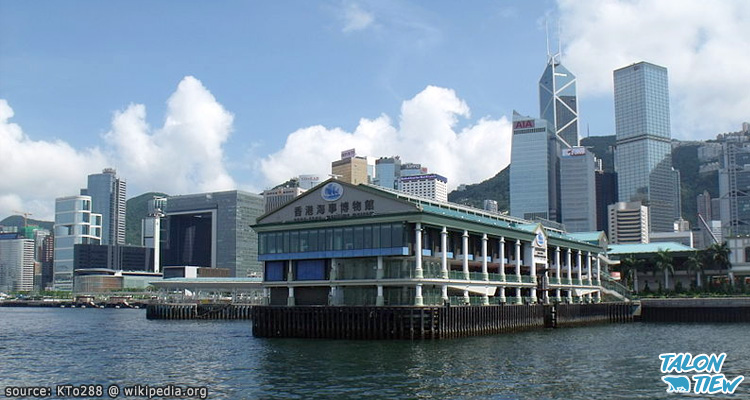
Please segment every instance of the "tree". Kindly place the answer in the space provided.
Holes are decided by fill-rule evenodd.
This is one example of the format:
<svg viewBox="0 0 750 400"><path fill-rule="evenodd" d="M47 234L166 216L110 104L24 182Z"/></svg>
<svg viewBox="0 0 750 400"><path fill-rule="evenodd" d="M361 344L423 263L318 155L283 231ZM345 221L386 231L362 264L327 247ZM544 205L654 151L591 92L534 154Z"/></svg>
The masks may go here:
<svg viewBox="0 0 750 400"><path fill-rule="evenodd" d="M731 276L731 263L729 259L729 255L731 251L728 246L726 241L721 244L717 243L710 245L706 250L706 258L709 264L714 268L720 271L726 269L730 284L732 283Z"/></svg>
<svg viewBox="0 0 750 400"><path fill-rule="evenodd" d="M659 249L656 255L654 265L656 271L663 271L664 275L664 286L665 290L669 290L669 274L674 275L674 271L673 258L671 254L668 250Z"/></svg>
<svg viewBox="0 0 750 400"><path fill-rule="evenodd" d="M634 293L638 293L638 281L637 277L639 269L643 267L644 263L644 260L635 258L631 253L629 256L621 260L620 265L620 271L623 275L623 279L627 279L631 281Z"/></svg>
<svg viewBox="0 0 750 400"><path fill-rule="evenodd" d="M704 258L702 254L696 251L689 256L686 262L687 271L696 273L696 287L701 288L702 284L701 274L704 268Z"/></svg>

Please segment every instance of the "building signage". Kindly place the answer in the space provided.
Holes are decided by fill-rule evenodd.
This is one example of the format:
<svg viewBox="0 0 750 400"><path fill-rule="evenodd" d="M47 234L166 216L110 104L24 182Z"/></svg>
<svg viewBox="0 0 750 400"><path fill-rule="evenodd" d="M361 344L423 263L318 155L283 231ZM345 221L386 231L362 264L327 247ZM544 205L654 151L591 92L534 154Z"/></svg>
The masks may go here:
<svg viewBox="0 0 750 400"><path fill-rule="evenodd" d="M343 196L344 190L343 186L336 182L330 182L324 186L321 191L321 197L325 200L329 202L335 201L339 199Z"/></svg>
<svg viewBox="0 0 750 400"><path fill-rule="evenodd" d="M339 219L355 217L370 216L374 214L375 204L375 199L367 199L363 201L358 200L350 201L330 202L326 204L314 204L294 207L294 221L303 221L322 220Z"/></svg>
<svg viewBox="0 0 750 400"><path fill-rule="evenodd" d="M346 150L345 150L341 152L341 159L343 160L355 157L356 153L355 148L350 149Z"/></svg>
<svg viewBox="0 0 750 400"><path fill-rule="evenodd" d="M518 121L514 123L514 129L518 129L533 128L535 127L535 121L533 120L526 120L524 121Z"/></svg>
<svg viewBox="0 0 750 400"><path fill-rule="evenodd" d="M569 157L582 156L586 154L586 148L584 147L572 147L574 148L567 149L563 149L562 154L563 157Z"/></svg>

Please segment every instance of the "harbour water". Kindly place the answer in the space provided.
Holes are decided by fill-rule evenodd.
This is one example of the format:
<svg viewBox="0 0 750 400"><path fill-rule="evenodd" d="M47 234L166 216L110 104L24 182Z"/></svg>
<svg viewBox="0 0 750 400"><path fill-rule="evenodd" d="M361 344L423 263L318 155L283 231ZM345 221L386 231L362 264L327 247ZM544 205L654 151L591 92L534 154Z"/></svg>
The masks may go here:
<svg viewBox="0 0 750 400"><path fill-rule="evenodd" d="M745 338L750 324L613 324L436 341L361 341L270 339L253 338L249 321L180 321L146 320L144 310L116 309L76 309L0 308L0 392L11 386L42 386L94 384L126 386L133 385L207 387L209 399L328 398L552 399L644 399L679 398L685 395L667 394L661 378L659 353L727 354L721 373L729 378L750 373L750 345ZM750 398L750 380L739 385L734 398ZM712 398L733 398L719 393Z"/></svg>

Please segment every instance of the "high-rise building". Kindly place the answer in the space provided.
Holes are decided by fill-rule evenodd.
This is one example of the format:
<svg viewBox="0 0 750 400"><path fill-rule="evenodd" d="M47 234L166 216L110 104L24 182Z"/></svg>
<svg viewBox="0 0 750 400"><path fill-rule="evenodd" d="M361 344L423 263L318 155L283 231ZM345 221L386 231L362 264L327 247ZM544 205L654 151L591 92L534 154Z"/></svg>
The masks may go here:
<svg viewBox="0 0 750 400"><path fill-rule="evenodd" d="M398 180L401 176L401 161L399 156L392 157L383 157L376 160L375 165L376 170L374 183L375 185L391 189L397 189L397 184Z"/></svg>
<svg viewBox="0 0 750 400"><path fill-rule="evenodd" d="M605 231L609 237L609 225L608 206L618 202L617 191L617 175L613 172L606 172L603 168L599 168L595 171L596 189L597 227L596 231Z"/></svg>
<svg viewBox="0 0 750 400"><path fill-rule="evenodd" d="M54 254L53 275L55 290L72 290L74 262L74 244L100 244L102 232L102 215L92 212L92 201L90 196L81 195L57 198L55 206L54 243Z"/></svg>
<svg viewBox="0 0 750 400"><path fill-rule="evenodd" d="M32 291L34 287L34 241L15 234L2 234L0 237L0 292Z"/></svg>
<svg viewBox="0 0 750 400"><path fill-rule="evenodd" d="M560 63L560 53L553 55L549 55L546 68L539 82L540 118L548 121L555 133L563 142L563 147L573 147L579 145L578 128L578 115L576 85L576 77Z"/></svg>
<svg viewBox="0 0 750 400"><path fill-rule="evenodd" d="M367 157L357 157L353 149L342 152L342 158L339 160L333 161L331 167L332 174L342 181L353 184L369 183L368 164Z"/></svg>
<svg viewBox="0 0 750 400"><path fill-rule="evenodd" d="M303 175L299 175L298 180L299 184L298 186L303 189L308 190L313 188L326 179L326 177L320 175L310 174L305 174Z"/></svg>
<svg viewBox="0 0 750 400"><path fill-rule="evenodd" d="M539 218L558 221L560 196L559 185L559 156L561 149L560 142L546 120L523 116L514 111L513 118L513 130L510 171L510 215L530 220Z"/></svg>
<svg viewBox="0 0 750 400"><path fill-rule="evenodd" d="M723 237L750 235L750 124L745 123L741 131L719 135L719 138L723 139L723 154L719 171L719 208L712 207L712 220L721 219Z"/></svg>
<svg viewBox="0 0 750 400"><path fill-rule="evenodd" d="M499 212L499 206L497 200L485 199L483 202L483 208L484 210L496 213Z"/></svg>
<svg viewBox="0 0 750 400"><path fill-rule="evenodd" d="M647 207L638 202L619 202L608 206L609 216L609 233L610 243L615 244L640 243L649 243L649 211Z"/></svg>
<svg viewBox="0 0 750 400"><path fill-rule="evenodd" d="M595 163L593 154L584 147L562 148L560 163L561 220L568 232L588 232L595 231L597 226L596 213L596 196Z"/></svg>
<svg viewBox="0 0 750 400"><path fill-rule="evenodd" d="M87 188L81 190L81 194L90 196L92 203L92 212L102 215L102 231L101 244L125 244L126 224L125 226L126 208L126 180L116 177L116 170L111 168L106 168L99 174L92 174L88 176L88 183Z"/></svg>
<svg viewBox="0 0 750 400"><path fill-rule="evenodd" d="M282 187L266 190L262 193L264 201L264 206L265 212L269 212L279 208L292 200L306 191L298 186L292 187Z"/></svg>
<svg viewBox="0 0 750 400"><path fill-rule="evenodd" d="M259 276L261 272L261 265L258 261L257 235L251 226L255 224L256 218L264 213L262 196L255 194L234 190L221 192L195 194L167 197L165 213L166 217L162 222L164 235L162 239L162 259L161 266L189 266L230 269L230 276L237 277Z"/></svg>
<svg viewBox="0 0 750 400"><path fill-rule="evenodd" d="M417 196L439 201L448 202L447 195L448 195L447 186L447 178L437 174L429 174L425 175L420 175L402 176L398 181L398 190L411 195Z"/></svg>
<svg viewBox="0 0 750 400"><path fill-rule="evenodd" d="M677 193L675 192L677 175L673 171L671 157L671 138L668 81L667 69L650 63L641 62L614 71L614 92L616 135L615 169L618 175L618 196L621 201L630 202L639 201L648 206L650 211L651 229L658 232L672 232L675 216L679 214Z"/></svg>
<svg viewBox="0 0 750 400"><path fill-rule="evenodd" d="M705 189L704 192L696 196L697 212L703 217L705 221L709 221L713 219L712 216L712 211L711 207L712 203L712 199L709 192Z"/></svg>

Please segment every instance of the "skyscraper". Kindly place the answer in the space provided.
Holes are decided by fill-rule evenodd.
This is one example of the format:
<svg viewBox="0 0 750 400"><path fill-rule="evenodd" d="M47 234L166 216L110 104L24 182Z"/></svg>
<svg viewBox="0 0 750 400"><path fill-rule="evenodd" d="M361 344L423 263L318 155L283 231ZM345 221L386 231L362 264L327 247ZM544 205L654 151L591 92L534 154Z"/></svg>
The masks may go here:
<svg viewBox="0 0 750 400"><path fill-rule="evenodd" d="M374 184L383 187L391 189L396 189L398 180L401 176L401 161L399 156L395 156L393 157L382 157L376 160L375 165L376 170Z"/></svg>
<svg viewBox="0 0 750 400"><path fill-rule="evenodd" d="M55 209L54 240L54 261L53 265L54 285L56 290L72 290L73 282L74 256L74 244L101 244L102 218L100 214L92 213L92 201L90 196L81 195L60 198L56 198Z"/></svg>
<svg viewBox="0 0 750 400"><path fill-rule="evenodd" d="M614 90L616 133L615 169L618 175L618 197L620 201L628 202L639 201L650 208L651 231L666 232L673 230L674 217L679 214L675 209L677 202L675 190L677 175L673 172L671 157L671 138L667 68L644 62L640 62L614 71Z"/></svg>
<svg viewBox="0 0 750 400"><path fill-rule="evenodd" d="M92 174L88 176L88 184L87 188L81 190L81 194L90 196L92 203L92 212L97 213L102 215L102 229L101 244L125 244L126 190L126 184L125 180L116 176L116 170L110 168L106 168L99 174Z"/></svg>
<svg viewBox="0 0 750 400"><path fill-rule="evenodd" d="M595 164L594 155L584 147L562 148L560 163L561 220L568 232L586 232L595 231L597 226Z"/></svg>
<svg viewBox="0 0 750 400"><path fill-rule="evenodd" d="M576 83L576 77L560 63L560 53L553 55L549 55L547 66L539 82L540 117L548 122L556 135L563 141L563 147L574 147L579 145L578 130L578 117Z"/></svg>
<svg viewBox="0 0 750 400"><path fill-rule="evenodd" d="M519 218L532 219L540 218L558 221L560 194L559 187L559 165L560 143L547 121L530 117L525 117L514 111L513 118L513 133L511 153L510 178L510 214Z"/></svg>

